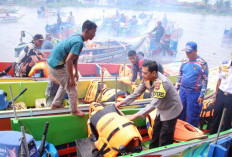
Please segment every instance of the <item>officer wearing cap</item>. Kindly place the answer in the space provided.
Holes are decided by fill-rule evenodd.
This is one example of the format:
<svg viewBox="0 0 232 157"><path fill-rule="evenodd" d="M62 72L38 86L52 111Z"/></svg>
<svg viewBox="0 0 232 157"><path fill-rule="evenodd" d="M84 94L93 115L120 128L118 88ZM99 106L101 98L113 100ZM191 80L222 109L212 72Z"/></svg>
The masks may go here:
<svg viewBox="0 0 232 157"><path fill-rule="evenodd" d="M18 77L28 77L28 75L31 69L37 61L41 60L42 53L38 52L37 49L40 48L43 43L44 38L43 37L41 34L36 34L33 38L33 40L28 44L27 45L20 53L18 58L16 58L16 63L15 61L14 68L15 76Z"/></svg>
<svg viewBox="0 0 232 157"><path fill-rule="evenodd" d="M196 42L190 41L189 43L188 41L184 50L186 53L187 58L184 58L182 61L178 77L176 84L176 89L179 90L179 94L182 102L183 108L183 110L180 116L181 121L182 120L186 120L187 117L187 122L191 124L196 127L198 127L199 119L199 115L201 111L202 105L207 87L208 77L208 66L206 61L197 54L197 46Z"/></svg>
<svg viewBox="0 0 232 157"><path fill-rule="evenodd" d="M231 60L227 61L223 61L219 68L218 81L216 87L216 96L213 101L214 109L214 113L212 126L210 134L212 134L216 133L219 126L220 121L222 114L224 108L227 108L227 110L225 114L223 127L222 128L222 132L231 128L232 110L232 52L231 55Z"/></svg>

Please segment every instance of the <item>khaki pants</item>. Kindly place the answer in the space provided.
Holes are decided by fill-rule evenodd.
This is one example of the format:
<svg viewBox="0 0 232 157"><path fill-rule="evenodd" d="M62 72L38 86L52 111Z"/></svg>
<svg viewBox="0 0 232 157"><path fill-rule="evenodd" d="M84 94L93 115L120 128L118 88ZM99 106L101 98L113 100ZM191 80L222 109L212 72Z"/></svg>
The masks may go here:
<svg viewBox="0 0 232 157"><path fill-rule="evenodd" d="M69 107L72 113L77 111L77 101L78 99L77 86L73 87L68 87L69 77L68 73L66 69L66 67L64 67L60 69L54 69L48 65L49 69L49 73L55 77L55 78L60 84L59 88L54 99L52 103L54 105L61 105L62 101L62 99L65 95L66 93L68 94L69 102Z"/></svg>

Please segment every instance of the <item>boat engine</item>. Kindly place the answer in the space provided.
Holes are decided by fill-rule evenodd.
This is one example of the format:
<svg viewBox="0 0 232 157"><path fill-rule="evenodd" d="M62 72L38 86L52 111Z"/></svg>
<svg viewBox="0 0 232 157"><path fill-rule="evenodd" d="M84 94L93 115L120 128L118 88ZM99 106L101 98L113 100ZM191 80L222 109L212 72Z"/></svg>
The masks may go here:
<svg viewBox="0 0 232 157"><path fill-rule="evenodd" d="M21 156L22 154L22 142L21 142L22 137L22 133L17 131L0 131L0 157L13 156ZM38 157L39 155L39 153L37 149L35 141L32 135L26 134L26 140L28 147L30 157Z"/></svg>

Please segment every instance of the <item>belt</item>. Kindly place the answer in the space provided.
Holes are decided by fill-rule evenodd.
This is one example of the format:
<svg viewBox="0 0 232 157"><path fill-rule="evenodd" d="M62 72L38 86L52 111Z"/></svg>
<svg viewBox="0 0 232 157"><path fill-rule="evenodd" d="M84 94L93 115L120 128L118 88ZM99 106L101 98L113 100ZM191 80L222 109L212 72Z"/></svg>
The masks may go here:
<svg viewBox="0 0 232 157"><path fill-rule="evenodd" d="M65 66L63 65L59 65L54 68L56 69L61 69Z"/></svg>
<svg viewBox="0 0 232 157"><path fill-rule="evenodd" d="M232 96L232 94L225 92L221 90L220 91L224 94L222 95L228 96Z"/></svg>

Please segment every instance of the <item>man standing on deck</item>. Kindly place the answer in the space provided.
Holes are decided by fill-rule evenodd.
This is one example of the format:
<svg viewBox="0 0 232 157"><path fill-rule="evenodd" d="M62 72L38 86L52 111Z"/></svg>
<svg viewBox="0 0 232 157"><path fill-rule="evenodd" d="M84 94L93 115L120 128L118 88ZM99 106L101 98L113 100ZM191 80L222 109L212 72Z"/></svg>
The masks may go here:
<svg viewBox="0 0 232 157"><path fill-rule="evenodd" d="M61 107L63 107L62 103L62 99L66 93L67 92L69 99L69 104L71 112L71 114L79 116L84 116L84 113L77 109L77 104L78 96L76 82L79 79L77 65L79 56L83 47L83 42L88 40L92 40L94 38L96 31L97 26L94 22L87 20L83 23L82 28L82 34L80 35L74 35L63 40L56 45L53 49L47 61L48 63L49 69L49 73L54 76L54 77L60 85L55 97L52 103L51 108L53 109ZM75 70L75 73L73 73L73 66Z"/></svg>
<svg viewBox="0 0 232 157"><path fill-rule="evenodd" d="M218 77L219 77L216 87L216 92L215 94L216 96L213 101L214 109L214 113L212 126L210 134L213 134L217 132L222 115L223 109L226 108L227 108L227 110L225 114L223 127L222 128L222 132L231 128L232 110L232 52L231 54L231 60L222 62L222 63L219 69L219 73Z"/></svg>
<svg viewBox="0 0 232 157"><path fill-rule="evenodd" d="M196 127L198 127L199 119L199 115L201 111L203 101L207 86L208 78L208 68L207 63L204 59L197 55L197 45L196 43L191 41L192 42L187 42L186 46L184 50L186 53L187 58L183 59L181 65L178 77L176 84L176 89L179 90L179 94L182 102L183 108L183 110L180 116L180 119L186 121L186 117L187 118L187 122L191 124Z"/></svg>
<svg viewBox="0 0 232 157"><path fill-rule="evenodd" d="M154 122L152 139L149 148L153 148L170 144L172 144L174 140L174 132L177 119L181 112L183 107L182 107L180 98L171 81L165 76L158 71L158 66L156 62L147 60L142 65L142 73L143 79L138 87L133 93L128 96L122 101L114 105L117 107L117 108L124 104L130 104L141 95L148 89L152 97L150 104L149 104L138 112L132 115L127 116L131 121L138 117L144 117L156 108L157 108L157 114Z"/></svg>

